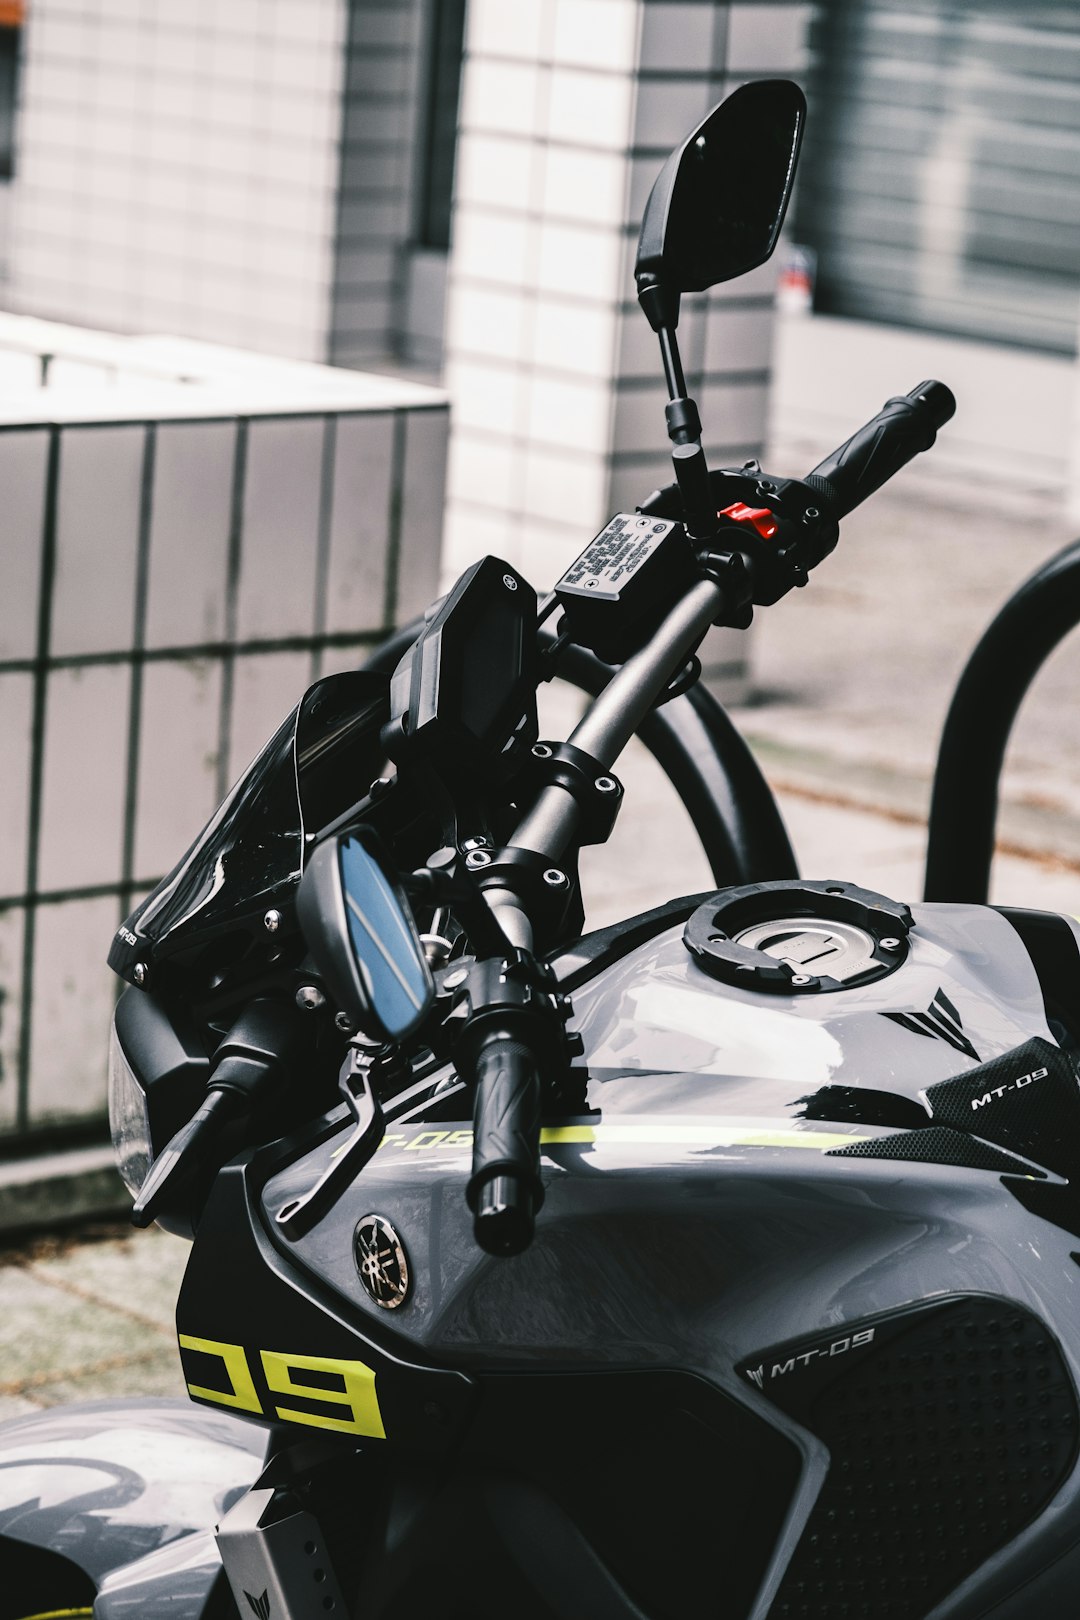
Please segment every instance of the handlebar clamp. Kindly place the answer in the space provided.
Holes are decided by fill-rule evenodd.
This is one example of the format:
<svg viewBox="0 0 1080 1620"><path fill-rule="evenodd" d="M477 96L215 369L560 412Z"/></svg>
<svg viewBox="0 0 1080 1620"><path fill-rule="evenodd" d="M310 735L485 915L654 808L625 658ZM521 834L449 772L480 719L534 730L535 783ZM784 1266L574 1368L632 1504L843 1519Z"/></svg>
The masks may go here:
<svg viewBox="0 0 1080 1620"><path fill-rule="evenodd" d="M575 800L579 814L575 840L580 845L604 843L610 836L624 798L623 784L591 755L567 742L541 741L534 744L521 776L523 790L535 796L546 787L559 786Z"/></svg>

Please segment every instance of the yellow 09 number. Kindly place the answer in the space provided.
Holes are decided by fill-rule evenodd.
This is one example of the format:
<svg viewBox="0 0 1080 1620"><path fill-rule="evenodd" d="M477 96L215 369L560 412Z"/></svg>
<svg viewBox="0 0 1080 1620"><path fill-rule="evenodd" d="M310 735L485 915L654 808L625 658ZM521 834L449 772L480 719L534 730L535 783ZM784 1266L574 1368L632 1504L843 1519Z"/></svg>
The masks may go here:
<svg viewBox="0 0 1080 1620"><path fill-rule="evenodd" d="M179 1347L221 1359L226 1388L218 1389L187 1382L188 1393L195 1399L323 1429L381 1439L386 1437L375 1385L376 1373L363 1362L272 1351L260 1351L261 1368L270 1393L291 1397L288 1405L274 1405L271 1414L261 1405L244 1346L180 1334ZM328 1415L291 1404L299 1400L343 1409L339 1415Z"/></svg>

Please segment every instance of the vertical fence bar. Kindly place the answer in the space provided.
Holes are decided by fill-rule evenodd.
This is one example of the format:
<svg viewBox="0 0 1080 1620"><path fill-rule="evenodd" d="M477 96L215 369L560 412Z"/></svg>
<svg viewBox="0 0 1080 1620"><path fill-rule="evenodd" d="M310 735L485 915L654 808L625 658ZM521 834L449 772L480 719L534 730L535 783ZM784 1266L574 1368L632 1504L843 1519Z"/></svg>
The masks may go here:
<svg viewBox="0 0 1080 1620"><path fill-rule="evenodd" d="M24 1133L29 1123L29 1090L32 1026L35 935L38 886L48 678L56 556L58 495L60 464L61 430L57 427L50 429L43 520L36 643L34 660L25 898L17 1085L16 1130Z"/></svg>

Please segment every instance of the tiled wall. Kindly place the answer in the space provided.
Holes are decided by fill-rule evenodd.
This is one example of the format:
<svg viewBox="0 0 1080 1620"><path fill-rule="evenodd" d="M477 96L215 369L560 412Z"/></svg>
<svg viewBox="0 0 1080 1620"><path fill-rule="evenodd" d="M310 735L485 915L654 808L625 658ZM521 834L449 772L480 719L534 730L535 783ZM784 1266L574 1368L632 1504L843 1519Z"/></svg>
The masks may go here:
<svg viewBox="0 0 1080 1620"><path fill-rule="evenodd" d="M306 359L325 359L330 318L347 0L39 0L28 6L6 307L126 331L170 331Z"/></svg>
<svg viewBox="0 0 1080 1620"><path fill-rule="evenodd" d="M447 385L454 403L446 556L451 571L486 549L514 560L539 587L549 584L610 512L638 501L671 476L663 418L664 392L657 342L635 302L632 271L638 226L649 188L669 150L735 85L750 78L802 73L807 5L644 0L472 0L469 16L448 315ZM679 329L690 390L700 403L712 464L736 464L761 449L771 354L773 269L769 267L700 298L686 299Z"/></svg>
<svg viewBox="0 0 1080 1620"><path fill-rule="evenodd" d="M255 417L0 426L0 487L5 493L5 578L0 603L0 968L0 1141L39 1127L99 1117L103 1108L106 1038L115 985L103 962L113 931L134 902L183 852L224 792L317 674L354 666L394 623L415 615L436 590L446 409L435 395L433 406Z"/></svg>

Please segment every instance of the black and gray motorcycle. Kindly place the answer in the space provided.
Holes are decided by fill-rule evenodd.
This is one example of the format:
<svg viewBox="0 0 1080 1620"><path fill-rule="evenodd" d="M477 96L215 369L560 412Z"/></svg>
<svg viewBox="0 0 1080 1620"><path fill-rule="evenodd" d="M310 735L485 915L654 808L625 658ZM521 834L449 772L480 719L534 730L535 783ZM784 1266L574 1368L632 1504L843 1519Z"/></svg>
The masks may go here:
<svg viewBox="0 0 1080 1620"><path fill-rule="evenodd" d="M707 466L676 343L680 297L755 268L773 251L792 181L806 108L795 85L769 80L737 90L671 155L647 203L636 267L638 296L663 353L676 482L610 521L542 602L516 568L487 556L368 669L314 684L179 864L117 932L109 962L129 985L116 1008L109 1087L115 1144L138 1224L158 1223L193 1240L176 1316L191 1401L107 1402L18 1420L0 1429L0 1616L409 1620L956 1620L1072 1617L1080 1571L1077 1377L1080 1372L1080 927L1070 918L963 903L907 904L841 881L801 881L770 792L727 721L696 684L701 638L800 587L837 543L839 519L933 440L954 402L936 381L897 399L803 480ZM586 934L577 879L580 851L609 837L623 794L615 762L639 733L679 788L713 864L717 888ZM539 738L536 690L556 673L597 694L566 742Z"/></svg>

